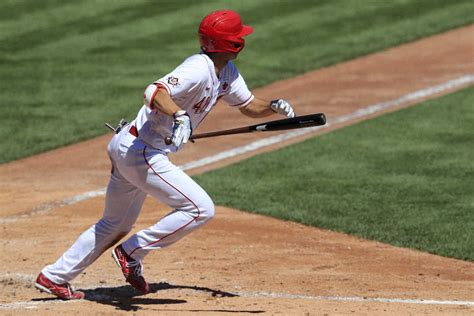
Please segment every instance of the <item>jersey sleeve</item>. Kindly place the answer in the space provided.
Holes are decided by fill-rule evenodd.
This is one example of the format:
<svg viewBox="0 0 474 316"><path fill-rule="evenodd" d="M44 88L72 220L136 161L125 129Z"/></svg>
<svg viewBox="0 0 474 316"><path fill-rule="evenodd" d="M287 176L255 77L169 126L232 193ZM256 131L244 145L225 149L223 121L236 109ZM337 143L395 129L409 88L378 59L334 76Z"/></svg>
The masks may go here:
<svg viewBox="0 0 474 316"><path fill-rule="evenodd" d="M160 79L154 82L158 87L165 88L170 95L174 100L182 98L188 93L199 87L202 83L202 79L199 75L200 72L195 69L190 65L186 64L182 64L174 70Z"/></svg>
<svg viewBox="0 0 474 316"><path fill-rule="evenodd" d="M251 92L248 88L243 78L234 65L230 63L229 67L228 80L230 82L224 81L223 86L225 93L222 97L223 100L233 107L245 107L255 98Z"/></svg>

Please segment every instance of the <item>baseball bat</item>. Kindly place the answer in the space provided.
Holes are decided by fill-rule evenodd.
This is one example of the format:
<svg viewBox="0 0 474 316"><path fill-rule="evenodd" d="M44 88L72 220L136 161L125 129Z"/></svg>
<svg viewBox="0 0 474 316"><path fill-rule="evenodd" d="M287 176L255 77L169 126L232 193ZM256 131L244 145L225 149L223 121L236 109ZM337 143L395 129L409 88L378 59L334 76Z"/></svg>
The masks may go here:
<svg viewBox="0 0 474 316"><path fill-rule="evenodd" d="M249 133L258 131L262 132L269 131L276 131L293 129L310 127L317 126L321 126L326 124L326 118L324 113L316 113L318 114L313 114L278 120L266 122L254 125L237 128L218 131L204 133L193 135L190 138L191 141L202 138L214 137L219 136L226 135L230 135L244 133ZM165 141L166 144L171 144L171 138L166 136Z"/></svg>

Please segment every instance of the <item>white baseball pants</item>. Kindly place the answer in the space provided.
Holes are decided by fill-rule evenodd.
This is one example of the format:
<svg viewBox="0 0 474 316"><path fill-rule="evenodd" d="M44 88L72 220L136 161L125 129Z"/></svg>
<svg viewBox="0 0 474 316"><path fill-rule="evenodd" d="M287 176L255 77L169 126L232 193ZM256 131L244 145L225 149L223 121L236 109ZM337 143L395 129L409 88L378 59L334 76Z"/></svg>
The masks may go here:
<svg viewBox="0 0 474 316"><path fill-rule="evenodd" d="M149 251L171 245L190 232L204 224L214 216L214 204L206 192L186 174L168 160L166 153L151 147L129 133L130 125L123 128L121 132L114 136L108 146L108 150L113 166L112 174L107 188L104 213L102 218L83 233L76 241L54 264L46 266L42 271L53 282L61 284L72 280L109 248L130 232L141 210L145 197L149 194L174 209L154 225L135 234L122 244L125 251L136 260L142 260Z"/></svg>

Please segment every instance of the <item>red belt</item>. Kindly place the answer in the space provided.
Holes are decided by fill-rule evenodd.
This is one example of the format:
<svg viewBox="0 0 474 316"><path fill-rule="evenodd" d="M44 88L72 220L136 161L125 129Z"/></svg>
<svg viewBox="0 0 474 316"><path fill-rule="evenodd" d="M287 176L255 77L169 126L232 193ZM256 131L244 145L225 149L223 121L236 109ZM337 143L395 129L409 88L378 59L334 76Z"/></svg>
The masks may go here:
<svg viewBox="0 0 474 316"><path fill-rule="evenodd" d="M138 131L136 127L137 126L132 125L129 130L129 133L136 137L138 137L139 133L138 135Z"/></svg>

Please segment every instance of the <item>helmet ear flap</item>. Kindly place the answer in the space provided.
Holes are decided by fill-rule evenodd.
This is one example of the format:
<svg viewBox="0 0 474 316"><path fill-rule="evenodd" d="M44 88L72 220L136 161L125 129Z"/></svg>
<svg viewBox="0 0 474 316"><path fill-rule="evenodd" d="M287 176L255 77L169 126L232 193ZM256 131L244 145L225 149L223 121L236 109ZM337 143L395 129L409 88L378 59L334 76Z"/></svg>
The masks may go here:
<svg viewBox="0 0 474 316"><path fill-rule="evenodd" d="M231 44L233 48L239 52L243 49L245 45L245 41L244 38L238 38L239 42L234 41L229 43Z"/></svg>
<svg viewBox="0 0 474 316"><path fill-rule="evenodd" d="M208 36L201 34L199 34L199 38L201 49L204 51L211 51L215 49L215 46L213 40Z"/></svg>
<svg viewBox="0 0 474 316"><path fill-rule="evenodd" d="M243 38L239 38L238 40L233 41L222 39L215 39L211 37L201 34L199 34L199 37L201 49L205 52L222 52L239 53L244 47L245 42Z"/></svg>

